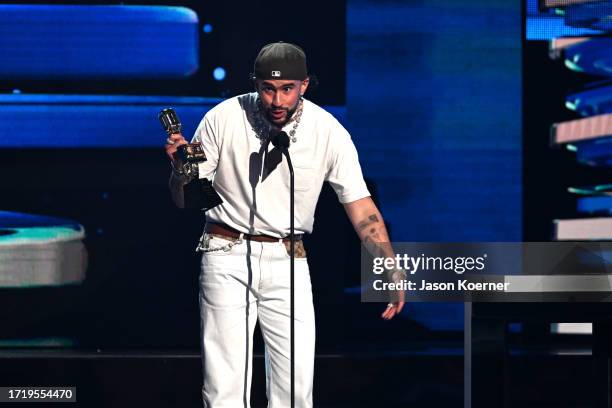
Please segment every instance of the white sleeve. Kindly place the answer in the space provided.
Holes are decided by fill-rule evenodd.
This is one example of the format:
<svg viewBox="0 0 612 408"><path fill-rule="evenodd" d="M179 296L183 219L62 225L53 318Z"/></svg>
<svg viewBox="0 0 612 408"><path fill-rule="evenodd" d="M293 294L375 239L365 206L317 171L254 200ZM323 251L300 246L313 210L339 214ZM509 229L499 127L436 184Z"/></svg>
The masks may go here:
<svg viewBox="0 0 612 408"><path fill-rule="evenodd" d="M366 197L371 196L363 177L362 171L359 163L357 151L348 132L342 126L338 124L338 131L333 132L330 136L330 147L328 161L328 170L325 179L330 183L337 195L340 202L344 204L350 202Z"/></svg>
<svg viewBox="0 0 612 408"><path fill-rule="evenodd" d="M212 179L216 170L220 152L220 145L218 127L214 115L209 112L204 117L197 128L193 137L191 143L195 143L199 142L202 146L204 152L207 159L205 162L199 163L198 169L200 178Z"/></svg>

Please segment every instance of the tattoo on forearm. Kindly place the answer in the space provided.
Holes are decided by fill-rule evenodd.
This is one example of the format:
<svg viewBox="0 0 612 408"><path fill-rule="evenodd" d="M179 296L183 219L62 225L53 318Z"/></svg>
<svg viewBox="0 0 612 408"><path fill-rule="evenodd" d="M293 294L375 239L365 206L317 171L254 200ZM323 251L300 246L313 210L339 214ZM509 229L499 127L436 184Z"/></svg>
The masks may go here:
<svg viewBox="0 0 612 408"><path fill-rule="evenodd" d="M357 228L360 232L361 231L366 228L372 224L379 222L378 218L376 214L373 214L369 216L367 220L362 221L358 223Z"/></svg>
<svg viewBox="0 0 612 408"><path fill-rule="evenodd" d="M380 222L376 214L371 214L368 219L360 222L357 226L358 231L361 232L366 228L370 227L363 238L362 243L369 254L373 257L392 257L394 252L390 242L388 242L388 238L383 239L379 231L381 230L372 224ZM395 269L387 271L386 278L391 282L399 282L406 278L406 272L400 269ZM392 297L392 301L397 301L398 299ZM397 296L394 292L392 296Z"/></svg>
<svg viewBox="0 0 612 408"><path fill-rule="evenodd" d="M365 248L371 255L375 257L384 256L385 252L383 246L380 242L377 242L379 238L378 234L375 234L371 236L366 236L362 242Z"/></svg>
<svg viewBox="0 0 612 408"><path fill-rule="evenodd" d="M389 243L383 243L383 235L379 232L381 224L377 225L380 221L379 217L375 214L371 214L368 218L362 221L357 224L357 229L363 237L362 242L367 251L373 256L384 256L386 252L385 248Z"/></svg>

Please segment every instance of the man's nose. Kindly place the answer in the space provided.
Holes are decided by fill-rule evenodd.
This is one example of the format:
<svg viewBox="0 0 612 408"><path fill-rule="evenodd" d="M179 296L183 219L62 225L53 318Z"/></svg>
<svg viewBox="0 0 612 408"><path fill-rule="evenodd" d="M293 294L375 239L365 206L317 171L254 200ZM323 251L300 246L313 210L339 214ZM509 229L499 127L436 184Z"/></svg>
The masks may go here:
<svg viewBox="0 0 612 408"><path fill-rule="evenodd" d="M277 107L281 107L282 105L281 96L279 92L277 92L274 94L273 101L273 105Z"/></svg>

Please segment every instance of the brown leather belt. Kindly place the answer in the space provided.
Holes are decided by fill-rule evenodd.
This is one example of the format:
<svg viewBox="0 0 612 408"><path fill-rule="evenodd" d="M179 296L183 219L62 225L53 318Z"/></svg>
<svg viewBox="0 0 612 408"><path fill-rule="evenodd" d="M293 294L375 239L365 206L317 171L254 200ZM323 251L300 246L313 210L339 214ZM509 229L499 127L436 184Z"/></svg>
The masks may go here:
<svg viewBox="0 0 612 408"><path fill-rule="evenodd" d="M240 238L240 232L225 224L217 223L209 223L211 222L205 224L205 232L207 233L220 235L234 239ZM259 235L243 234L243 238L249 240L260 242L278 242L279 238L274 237L265 235ZM300 241L302 238L302 234L295 234L295 241ZM286 237L282 239L282 242L289 242L291 238Z"/></svg>

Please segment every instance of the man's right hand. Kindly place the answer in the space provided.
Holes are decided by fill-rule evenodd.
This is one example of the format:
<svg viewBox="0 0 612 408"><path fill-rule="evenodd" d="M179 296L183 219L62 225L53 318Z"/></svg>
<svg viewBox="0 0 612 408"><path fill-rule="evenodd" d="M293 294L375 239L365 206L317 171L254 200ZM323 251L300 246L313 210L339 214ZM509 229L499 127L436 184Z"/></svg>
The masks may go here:
<svg viewBox="0 0 612 408"><path fill-rule="evenodd" d="M169 158L174 164L178 165L177 158L176 160L175 154L179 146L184 145L188 143L184 137L180 134L173 134L166 139L165 151Z"/></svg>

